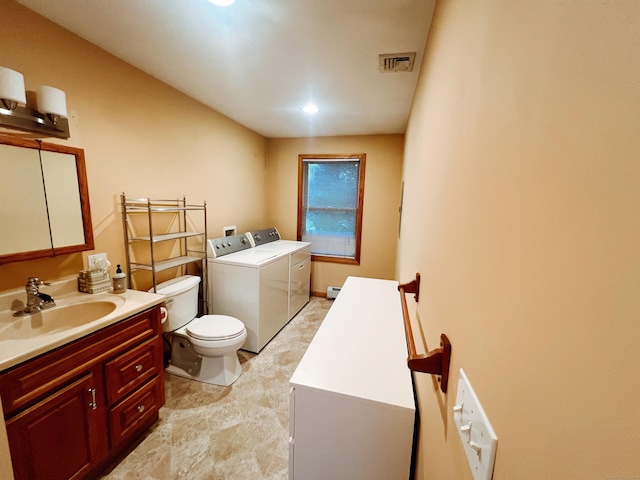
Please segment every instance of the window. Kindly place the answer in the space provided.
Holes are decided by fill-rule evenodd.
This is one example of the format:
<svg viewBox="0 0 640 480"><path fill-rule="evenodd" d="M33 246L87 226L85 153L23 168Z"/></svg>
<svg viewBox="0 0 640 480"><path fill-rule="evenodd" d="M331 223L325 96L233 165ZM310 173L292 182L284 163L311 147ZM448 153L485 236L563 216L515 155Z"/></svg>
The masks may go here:
<svg viewBox="0 0 640 480"><path fill-rule="evenodd" d="M355 155L299 155L298 222L298 240L311 242L313 260L355 264L359 264L360 256L365 167L366 154Z"/></svg>

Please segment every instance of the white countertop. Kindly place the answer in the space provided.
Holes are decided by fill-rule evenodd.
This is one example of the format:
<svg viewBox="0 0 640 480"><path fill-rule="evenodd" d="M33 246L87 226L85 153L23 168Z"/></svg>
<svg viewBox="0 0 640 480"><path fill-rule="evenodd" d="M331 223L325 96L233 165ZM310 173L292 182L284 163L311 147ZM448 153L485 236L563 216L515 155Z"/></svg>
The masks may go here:
<svg viewBox="0 0 640 480"><path fill-rule="evenodd" d="M314 388L411 409L415 408L410 369L407 365L407 351L398 282L387 280L353 277L349 276L289 382L295 386Z"/></svg>
<svg viewBox="0 0 640 480"><path fill-rule="evenodd" d="M106 327L146 309L164 302L164 296L151 293L129 290L122 294L115 294L108 292L93 294L82 293L77 291L77 279L73 277L54 282L52 286L41 286L41 292L49 294L54 298L57 308L72 304L105 300L116 304L115 310L105 316L93 321L60 331L54 331L50 333L23 339L11 339L10 330L14 322L19 322L28 317L12 317L14 312L23 308L26 297L25 289L17 289L0 293L0 371L4 370Z"/></svg>

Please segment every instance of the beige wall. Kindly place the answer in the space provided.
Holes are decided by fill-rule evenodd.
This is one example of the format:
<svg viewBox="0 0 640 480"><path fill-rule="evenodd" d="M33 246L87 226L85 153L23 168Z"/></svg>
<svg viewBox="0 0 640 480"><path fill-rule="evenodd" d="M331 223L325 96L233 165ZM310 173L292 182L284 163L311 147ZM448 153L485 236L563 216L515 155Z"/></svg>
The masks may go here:
<svg viewBox="0 0 640 480"><path fill-rule="evenodd" d="M499 437L494 479L585 479L640 478L640 415L635 401L640 397L640 249L640 9L636 0L611 2L507 1L438 1L412 112L405 147L405 207L397 273L401 280L411 280L416 270L423 274L418 314L430 348L435 348L441 331L448 335L454 347L449 395L439 394L430 376L417 374L422 427L418 479L472 478L452 416L459 369L464 368Z"/></svg>
<svg viewBox="0 0 640 480"><path fill-rule="evenodd" d="M265 197L265 156L266 140L262 137L73 35L45 19L8 0L0 0L0 9L4 25L0 32L3 66L15 69L24 74L27 90L35 90L39 84L53 85L66 91L70 122L71 138L64 143L85 149L96 252L106 252L112 263L124 263L122 223L119 208L119 196L121 192L134 197L178 198L184 195L193 203L208 202L208 236L221 236L223 225L237 225L240 232L261 227L266 214ZM76 274L82 268L86 253L28 262L19 262L0 266L0 290L22 285L27 277L36 275L44 279Z"/></svg>
<svg viewBox="0 0 640 480"><path fill-rule="evenodd" d="M323 137L296 139L271 139L267 141L268 192L272 192L268 202L268 223L277 226L283 238L296 239L297 226L298 154L331 154L366 153L365 192L363 210L363 224L361 261L359 266L324 262L312 262L312 291L325 295L327 286L342 286L348 275L390 279L394 278L398 227L398 209L400 197L404 135L379 135L375 136Z"/></svg>

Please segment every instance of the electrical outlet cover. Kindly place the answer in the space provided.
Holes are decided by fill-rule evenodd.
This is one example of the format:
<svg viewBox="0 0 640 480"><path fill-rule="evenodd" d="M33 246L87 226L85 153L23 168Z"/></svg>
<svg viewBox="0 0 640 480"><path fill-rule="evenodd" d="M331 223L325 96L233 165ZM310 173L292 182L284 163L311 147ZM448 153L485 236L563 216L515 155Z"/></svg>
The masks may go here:
<svg viewBox="0 0 640 480"><path fill-rule="evenodd" d="M454 421L461 438L468 461L470 465L474 480L492 480L497 447L498 439L464 371L460 369L459 373L458 388L454 409Z"/></svg>
<svg viewBox="0 0 640 480"><path fill-rule="evenodd" d="M102 260L107 260L107 254L105 253L98 253L100 254L96 254L88 255L87 259L88 263L88 267L90 271L91 270L93 266Z"/></svg>

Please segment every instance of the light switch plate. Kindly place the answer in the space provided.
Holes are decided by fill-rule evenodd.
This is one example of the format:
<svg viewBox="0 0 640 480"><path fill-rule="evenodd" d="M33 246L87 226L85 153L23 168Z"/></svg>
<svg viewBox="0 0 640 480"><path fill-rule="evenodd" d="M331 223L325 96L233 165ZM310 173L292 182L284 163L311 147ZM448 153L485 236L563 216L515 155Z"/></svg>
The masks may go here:
<svg viewBox="0 0 640 480"><path fill-rule="evenodd" d="M463 444L466 455L470 465L474 480L492 480L497 447L498 439L464 371L460 369L460 374L455 406L453 407L455 424Z"/></svg>

